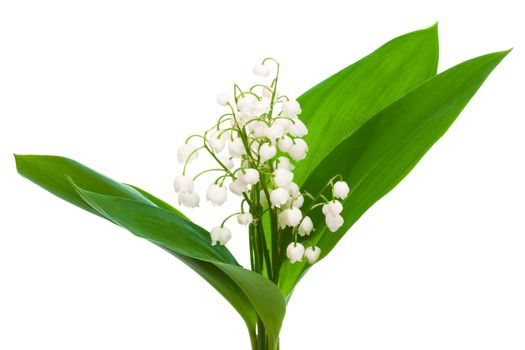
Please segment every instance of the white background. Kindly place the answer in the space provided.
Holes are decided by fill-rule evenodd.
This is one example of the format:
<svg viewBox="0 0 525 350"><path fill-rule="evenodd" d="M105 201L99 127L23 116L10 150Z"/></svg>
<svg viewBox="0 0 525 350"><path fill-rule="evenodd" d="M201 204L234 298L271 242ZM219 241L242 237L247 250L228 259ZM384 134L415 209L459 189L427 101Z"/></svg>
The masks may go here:
<svg viewBox="0 0 525 350"><path fill-rule="evenodd" d="M133 183L175 204L171 181L179 171L175 151L185 136L209 126L220 111L214 100L217 92L251 78L251 66L263 57L274 56L282 62L282 91L293 97L396 36L439 22L441 54L440 71L476 55L516 47L487 81L446 136L430 152L402 184L372 208L344 238L330 256L312 270L300 284L289 306L282 333L282 349L428 350L437 349L525 349L525 314L524 133L523 92L525 39L520 1L340 1L299 2L271 1L2 1L0 18L0 350L31 349L248 349L248 338L241 319L224 299L188 268L159 249L98 218L57 199L16 174L11 153L57 154L71 157L118 180ZM198 211L185 211L205 228L213 227L228 210L211 211L207 203ZM246 262L246 237L238 226L230 248Z"/></svg>

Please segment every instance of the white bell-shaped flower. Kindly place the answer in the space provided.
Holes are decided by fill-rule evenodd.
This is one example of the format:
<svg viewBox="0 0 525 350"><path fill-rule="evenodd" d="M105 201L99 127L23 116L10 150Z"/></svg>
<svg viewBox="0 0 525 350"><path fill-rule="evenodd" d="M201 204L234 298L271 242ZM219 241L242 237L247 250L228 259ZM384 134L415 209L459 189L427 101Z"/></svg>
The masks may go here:
<svg viewBox="0 0 525 350"><path fill-rule="evenodd" d="M292 139L289 136L285 135L280 138L279 138L277 142L279 150L280 150L283 152L289 152L293 145L294 144Z"/></svg>
<svg viewBox="0 0 525 350"><path fill-rule="evenodd" d="M191 191L193 192L180 192L178 195L178 199L179 205L183 205L189 208L192 208L199 207L200 199L199 194L195 191Z"/></svg>
<svg viewBox="0 0 525 350"><path fill-rule="evenodd" d="M175 192L180 193L178 192L185 193L189 193L193 192L194 187L194 183L192 178L184 175L180 175L175 178L174 183Z"/></svg>
<svg viewBox="0 0 525 350"><path fill-rule="evenodd" d="M210 145L212 149L215 153L220 153L224 149L226 142L226 137L228 137L224 134L221 135L222 130L213 130L213 131L209 133L207 138Z"/></svg>
<svg viewBox="0 0 525 350"><path fill-rule="evenodd" d="M334 216L335 215L326 215L325 220L327 226L330 231L333 232L337 231L344 223L344 220L342 216L338 215Z"/></svg>
<svg viewBox="0 0 525 350"><path fill-rule="evenodd" d="M234 128L238 127L241 128L244 126L249 119L246 114L240 111L235 111L233 116L230 118L229 118L231 126Z"/></svg>
<svg viewBox="0 0 525 350"><path fill-rule="evenodd" d="M304 246L300 243L296 242L293 242L288 245L286 252L287 256L292 264L296 262L298 262L302 260L305 250Z"/></svg>
<svg viewBox="0 0 525 350"><path fill-rule="evenodd" d="M284 229L287 225L287 213L283 211L281 211L278 215L278 222L279 228Z"/></svg>
<svg viewBox="0 0 525 350"><path fill-rule="evenodd" d="M324 215L330 215L334 216L338 215L342 212L343 208L342 204L338 201L336 200L332 200L322 206L322 211Z"/></svg>
<svg viewBox="0 0 525 350"><path fill-rule="evenodd" d="M348 185L345 181L337 181L334 185L334 190L333 188L334 194L334 196L341 199L345 199L349 193L350 191L350 189Z"/></svg>
<svg viewBox="0 0 525 350"><path fill-rule="evenodd" d="M233 169L234 165L234 164L233 160L229 157L225 155L222 156L218 158L224 166L229 170Z"/></svg>
<svg viewBox="0 0 525 350"><path fill-rule="evenodd" d="M251 168L246 168L248 169L240 169L242 170L238 172L238 177L240 181L248 185L252 185L257 183L259 180L260 176L259 172L255 169Z"/></svg>
<svg viewBox="0 0 525 350"><path fill-rule="evenodd" d="M288 131L292 136L297 137L301 137L305 136L308 132L308 130L306 126L303 122L298 119L294 119L293 123L288 129Z"/></svg>
<svg viewBox="0 0 525 350"><path fill-rule="evenodd" d="M300 105L297 101L293 100L291 100L283 103L282 110L283 115L291 118L295 117L301 113L301 109Z"/></svg>
<svg viewBox="0 0 525 350"><path fill-rule="evenodd" d="M196 151L196 147L194 145L190 144L185 144L181 146L180 146L177 153L177 156L179 163L185 163L188 157L192 157L187 161L190 162L197 159L198 157L198 151Z"/></svg>
<svg viewBox="0 0 525 350"><path fill-rule="evenodd" d="M310 235L313 230L314 227L313 222L309 216L305 216L302 220L299 226L298 230L298 234L301 236L305 236Z"/></svg>
<svg viewBox="0 0 525 350"><path fill-rule="evenodd" d="M212 242L212 245L217 245L215 244L220 243L221 245L225 245L230 240L232 236L231 232L228 228L224 227L221 227L217 226L212 229L210 233Z"/></svg>
<svg viewBox="0 0 525 350"><path fill-rule="evenodd" d="M278 124L274 123L268 128L266 130L265 136L273 142L274 142L279 138L283 136L284 130L282 126Z"/></svg>
<svg viewBox="0 0 525 350"><path fill-rule="evenodd" d="M253 221L253 217L251 213L242 213L237 215L237 220L239 224L244 225L248 225L252 223Z"/></svg>
<svg viewBox="0 0 525 350"><path fill-rule="evenodd" d="M315 246L310 246L312 247L308 247L305 249L304 256L305 258L309 264L313 264L318 261L321 253L321 249L319 247Z"/></svg>
<svg viewBox="0 0 525 350"><path fill-rule="evenodd" d="M265 143L260 147L259 152L260 160L261 162L265 162L269 160L275 156L277 152L277 150L274 146L267 143Z"/></svg>
<svg viewBox="0 0 525 350"><path fill-rule="evenodd" d="M234 138L234 140L230 142L228 148L230 155L236 157L240 157L246 153L246 150L242 141L240 138Z"/></svg>
<svg viewBox="0 0 525 350"><path fill-rule="evenodd" d="M293 207L294 208L290 208L283 210L286 225L292 227L294 227L298 226L301 221L302 217L302 213L300 209Z"/></svg>
<svg viewBox="0 0 525 350"><path fill-rule="evenodd" d="M280 156L279 158L275 160L273 165L275 169L284 169L292 171L295 167L294 166L290 161L289 159L283 156Z"/></svg>
<svg viewBox="0 0 525 350"><path fill-rule="evenodd" d="M243 96L239 97L237 102L237 106L240 112L242 112L245 116L250 117L254 116L256 113L256 108L257 108L256 104L258 100L254 95L250 94L244 94Z"/></svg>
<svg viewBox="0 0 525 350"><path fill-rule="evenodd" d="M288 191L284 188L279 187L275 189L270 192L270 201L273 207L275 207L279 208L285 204L287 203L290 198L290 195Z"/></svg>
<svg viewBox="0 0 525 350"><path fill-rule="evenodd" d="M242 196L243 193L248 191L248 188L246 184L237 179L237 180L232 181L229 186L230 191L235 194L239 196Z"/></svg>
<svg viewBox="0 0 525 350"><path fill-rule="evenodd" d="M288 127L288 132L293 136L298 137L302 137L308 134L308 130L304 124L303 122L298 119L297 118L289 129Z"/></svg>
<svg viewBox="0 0 525 350"><path fill-rule="evenodd" d="M296 183L292 182L286 186L286 188L291 196L297 197L300 193L300 191L299 187Z"/></svg>
<svg viewBox="0 0 525 350"><path fill-rule="evenodd" d="M253 68L253 74L260 77L266 77L269 75L270 71L270 69L268 65L262 63L260 64L256 64Z"/></svg>
<svg viewBox="0 0 525 350"><path fill-rule="evenodd" d="M294 142L295 142L288 152L292 158L296 161L299 161L304 159L305 158L308 151L308 147L306 143L303 139L295 139Z"/></svg>
<svg viewBox="0 0 525 350"><path fill-rule="evenodd" d="M265 136L265 135L267 131L268 127L266 123L261 121L254 121L248 124L250 130L251 130L253 137L258 138Z"/></svg>
<svg viewBox="0 0 525 350"><path fill-rule="evenodd" d="M226 106L229 102L230 101L230 97L225 93L219 93L217 96L217 103L222 106Z"/></svg>
<svg viewBox="0 0 525 350"><path fill-rule="evenodd" d="M219 206L223 204L226 200L227 198L227 191L225 187L221 185L217 184L214 184L210 185L207 191L207 195L206 196L208 201L209 201L214 205Z"/></svg>
<svg viewBox="0 0 525 350"><path fill-rule="evenodd" d="M296 197L295 197L292 202L292 206L296 208L301 208L304 203L304 196L300 195Z"/></svg>
<svg viewBox="0 0 525 350"><path fill-rule="evenodd" d="M293 177L294 176L292 172L291 171L286 169L279 168L274 171L272 181L273 179L274 184L279 187L286 187L292 183Z"/></svg>

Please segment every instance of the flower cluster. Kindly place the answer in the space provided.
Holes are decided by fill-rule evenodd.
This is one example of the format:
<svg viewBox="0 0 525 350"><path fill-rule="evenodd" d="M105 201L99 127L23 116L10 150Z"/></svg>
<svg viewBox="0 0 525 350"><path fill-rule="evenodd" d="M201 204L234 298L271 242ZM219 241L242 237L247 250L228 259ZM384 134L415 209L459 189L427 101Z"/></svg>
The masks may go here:
<svg viewBox="0 0 525 350"><path fill-rule="evenodd" d="M217 102L226 109L214 125L202 135L191 135L179 149L177 155L180 163L184 164L182 174L176 177L174 184L178 197L179 204L192 208L199 206L200 198L194 187L194 181L203 174L213 172L219 174L207 189L206 198L212 205L220 206L228 199L229 192L241 198L240 211L229 216L210 232L212 244L226 244L232 237L231 231L225 225L228 219L236 217L238 224L250 226L250 243L253 267L261 269L276 266L279 256L273 257L263 254L270 249L279 250L278 239L284 234L290 234L286 255L291 263L304 260L313 265L319 258L321 253L320 248L301 239L302 243L298 242L298 237L308 237L314 230L314 223L309 215L316 207L321 207L327 228L333 232L339 229L343 224L341 200L345 199L349 192L349 186L338 175L331 179L318 195L302 192L294 180L294 164L304 159L310 149L303 138L308 132L306 125L300 120L301 106L297 101L279 93L277 87L279 72L279 63L270 57L253 67L253 73L260 78L267 78L274 69L275 75L270 84L258 83L244 90L235 83L232 96L222 93L217 96ZM188 164L197 159L202 150L215 160L217 167L202 172L193 177L187 175ZM269 215L271 235L264 234L263 217ZM332 198L327 198L322 192L331 188ZM309 199L310 204L304 209L305 197ZM260 262L256 256L258 252L263 256Z"/></svg>

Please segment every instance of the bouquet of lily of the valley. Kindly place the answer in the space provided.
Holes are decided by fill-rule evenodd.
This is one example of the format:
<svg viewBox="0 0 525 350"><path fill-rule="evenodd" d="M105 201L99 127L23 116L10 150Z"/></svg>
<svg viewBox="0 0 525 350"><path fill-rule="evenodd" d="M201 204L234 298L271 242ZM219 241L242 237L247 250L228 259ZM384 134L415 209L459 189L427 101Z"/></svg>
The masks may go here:
<svg viewBox="0 0 525 350"><path fill-rule="evenodd" d="M329 254L336 244L367 209L399 183L429 149L445 132L491 72L508 52L497 52L469 60L437 75L438 51L437 26L397 37L369 55L315 86L297 98L284 94L279 87L280 64L273 58L266 58L254 66L255 82L250 86L234 85L228 94L218 94L217 101L223 111L210 120L210 128L181 141L177 156L181 170L173 182L179 206L199 210L202 196L214 206L220 206L229 199L238 201L238 208L208 230L190 221L180 210L137 187L114 181L72 160L55 156L16 155L17 170L24 176L56 195L153 243L182 261L212 285L238 312L245 322L250 336L252 349L279 349L279 335L287 304L296 285L311 267ZM227 247L232 235L232 226L239 224L246 228L249 244L250 266L241 266ZM195 163L206 157L215 165L196 171ZM195 182L206 182L207 193L198 193Z"/></svg>

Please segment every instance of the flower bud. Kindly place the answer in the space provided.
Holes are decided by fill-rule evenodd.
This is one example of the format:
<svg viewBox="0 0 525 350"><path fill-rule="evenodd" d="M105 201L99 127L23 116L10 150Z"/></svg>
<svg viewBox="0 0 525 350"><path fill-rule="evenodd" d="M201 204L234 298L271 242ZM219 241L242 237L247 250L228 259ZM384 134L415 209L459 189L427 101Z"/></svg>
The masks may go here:
<svg viewBox="0 0 525 350"><path fill-rule="evenodd" d="M238 172L238 177L240 181L248 185L252 185L257 183L259 180L259 173L256 169L250 168L246 168L248 169L240 169L242 170Z"/></svg>
<svg viewBox="0 0 525 350"><path fill-rule="evenodd" d="M220 243L221 245L225 245L231 238L232 237L231 232L228 228L224 227L214 227L211 231L210 233L212 242L212 245L217 245L215 244Z"/></svg>
<svg viewBox="0 0 525 350"><path fill-rule="evenodd" d="M282 110L282 112L284 116L293 118L294 117L301 113L301 109L300 105L297 101L293 100L291 100L283 103Z"/></svg>
<svg viewBox="0 0 525 350"><path fill-rule="evenodd" d="M189 177L184 175L180 175L175 178L174 183L175 192L179 193L180 192L185 193L189 193L193 192L194 187L194 183L191 177Z"/></svg>
<svg viewBox="0 0 525 350"><path fill-rule="evenodd" d="M350 189L348 185L345 181L337 181L334 185L334 190L333 188L334 194L334 196L341 199L345 199L349 193Z"/></svg>
<svg viewBox="0 0 525 350"><path fill-rule="evenodd" d="M244 225L248 225L252 223L253 219L253 217L251 213L242 213L238 215L237 216L237 220L239 224Z"/></svg>
<svg viewBox="0 0 525 350"><path fill-rule="evenodd" d="M214 205L219 206L223 204L226 200L227 198L227 191L225 187L221 185L213 184L211 185L210 185L207 191L207 200L211 202Z"/></svg>
<svg viewBox="0 0 525 350"><path fill-rule="evenodd" d="M188 161L189 163L190 162L197 159L198 157L198 151L196 151L196 147L191 144L185 144L178 148L178 150L177 155L179 163L185 163L187 159ZM189 158L191 154L191 158L189 160L188 159L188 156Z"/></svg>
<svg viewBox="0 0 525 350"><path fill-rule="evenodd" d="M265 143L260 147L259 152L260 160L261 162L265 162L269 160L275 156L277 152L276 148L268 143Z"/></svg>
<svg viewBox="0 0 525 350"><path fill-rule="evenodd" d="M253 74L260 77L266 77L268 76L270 72L270 68L266 65L262 63L263 64L256 64L253 68Z"/></svg>
<svg viewBox="0 0 525 350"><path fill-rule="evenodd" d="M242 196L243 193L248 191L246 184L238 180L235 180L230 183L229 188L231 192L239 196Z"/></svg>
<svg viewBox="0 0 525 350"><path fill-rule="evenodd" d="M343 208L342 204L338 201L336 200L332 200L322 206L322 211L324 215L330 215L334 216L338 215L342 212Z"/></svg>
<svg viewBox="0 0 525 350"><path fill-rule="evenodd" d="M305 250L304 246L300 243L296 242L293 242L288 245L286 253L292 264L296 262L301 261L304 254Z"/></svg>
<svg viewBox="0 0 525 350"><path fill-rule="evenodd" d="M343 224L344 223L344 219L339 215L333 216L335 215L326 215L325 220L327 226L330 231L333 232L337 231Z"/></svg>
<svg viewBox="0 0 525 350"><path fill-rule="evenodd" d="M296 161L299 161L304 159L305 158L308 151L308 147L306 143L303 139L295 139L294 142L295 142L289 151L290 156Z"/></svg>
<svg viewBox="0 0 525 350"><path fill-rule="evenodd" d="M183 205L189 208L194 208L199 206L200 198L197 192L193 191L192 192L186 193L187 192L182 192L178 194L178 199L179 205Z"/></svg>
<svg viewBox="0 0 525 350"><path fill-rule="evenodd" d="M226 106L229 102L230 98L229 97L226 93L219 93L217 96L217 103L222 106Z"/></svg>
<svg viewBox="0 0 525 350"><path fill-rule="evenodd" d="M315 246L307 247L304 253L304 256L309 264L313 264L318 261L319 258L321 253L321 249L319 247Z"/></svg>
<svg viewBox="0 0 525 350"><path fill-rule="evenodd" d="M299 226L298 231L298 232L300 236L305 236L310 235L313 230L313 223L310 217L309 216L305 216Z"/></svg>
<svg viewBox="0 0 525 350"><path fill-rule="evenodd" d="M280 188L275 189L270 192L270 201L273 207L275 207L279 208L283 205L287 203L290 197L290 196L288 192L285 188L278 187Z"/></svg>

